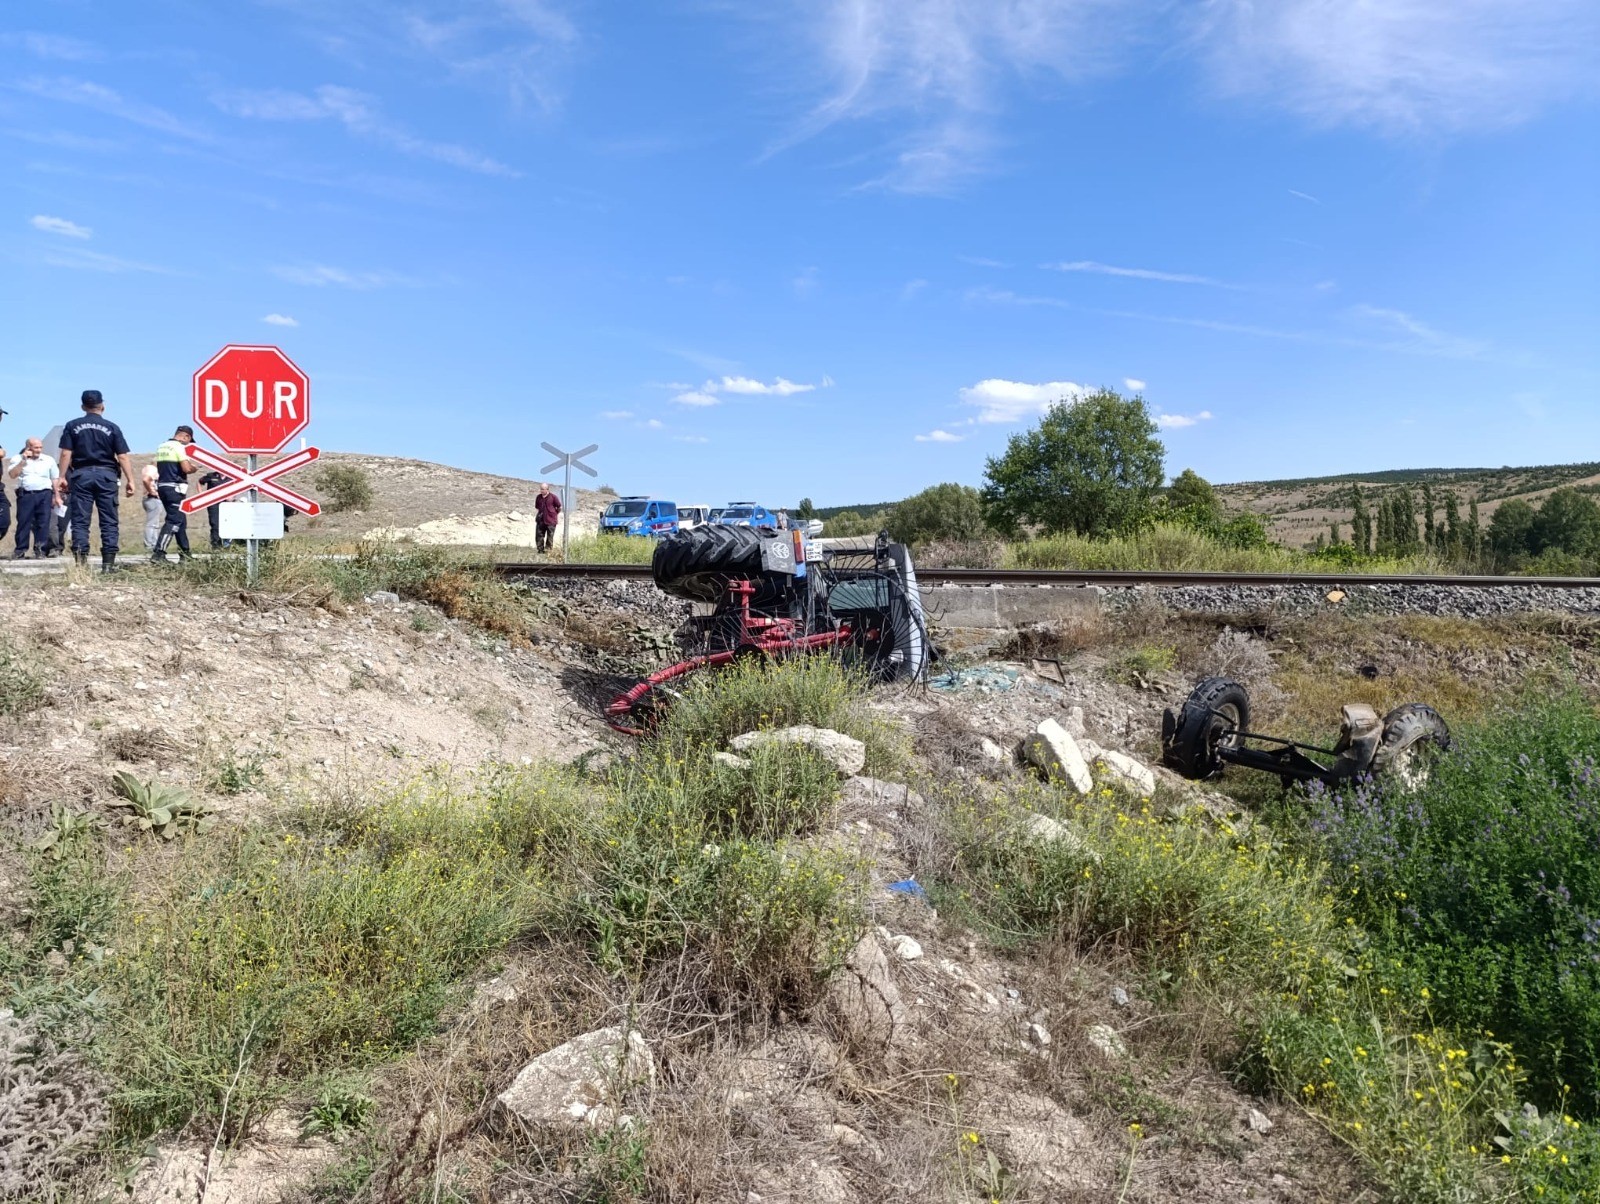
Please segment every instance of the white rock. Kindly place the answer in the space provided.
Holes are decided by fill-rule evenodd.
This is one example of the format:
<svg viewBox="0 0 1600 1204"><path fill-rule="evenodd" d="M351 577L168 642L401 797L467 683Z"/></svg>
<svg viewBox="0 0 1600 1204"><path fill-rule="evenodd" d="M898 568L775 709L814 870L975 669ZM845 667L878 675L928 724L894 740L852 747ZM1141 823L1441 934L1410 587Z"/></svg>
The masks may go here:
<svg viewBox="0 0 1600 1204"><path fill-rule="evenodd" d="M858 1147L863 1145L865 1141L864 1137L858 1131L844 1124L835 1123L830 1126L831 1136L838 1144L848 1147Z"/></svg>
<svg viewBox="0 0 1600 1204"><path fill-rule="evenodd" d="M1043 1026L1037 1023L1030 1023L1028 1030L1028 1035L1031 1042L1040 1047L1048 1047L1051 1043L1052 1037L1049 1031Z"/></svg>
<svg viewBox="0 0 1600 1204"><path fill-rule="evenodd" d="M1037 813L1030 813L1025 829L1031 837L1043 842L1064 844L1075 853L1098 863L1101 856L1087 847L1081 837L1069 827L1051 817Z"/></svg>
<svg viewBox="0 0 1600 1204"><path fill-rule="evenodd" d="M1025 758L1043 771L1052 780L1060 779L1068 783L1081 795L1088 795L1093 789L1093 779L1087 763L1075 741L1059 723L1052 719L1047 719L1040 723L1035 733L1025 740L1023 750Z"/></svg>
<svg viewBox="0 0 1600 1204"><path fill-rule="evenodd" d="M1086 1038L1091 1046L1108 1059L1117 1060L1126 1060L1129 1055L1127 1048L1119 1034L1107 1024L1095 1024L1086 1029Z"/></svg>
<svg viewBox="0 0 1600 1204"><path fill-rule="evenodd" d="M1113 750L1101 750L1096 759L1110 777L1144 795L1148 796L1154 792L1156 785L1155 775L1149 768L1132 756Z"/></svg>
<svg viewBox="0 0 1600 1204"><path fill-rule="evenodd" d="M734 769L748 769L751 762L747 759L725 751L718 751L713 753L712 758L715 763Z"/></svg>
<svg viewBox="0 0 1600 1204"><path fill-rule="evenodd" d="M827 995L829 1010L853 1039L859 1042L891 1043L903 1020L905 1012L882 945L872 933L861 939L847 956L842 967L829 981Z"/></svg>
<svg viewBox="0 0 1600 1204"><path fill-rule="evenodd" d="M582 1127L609 1128L621 1119L616 1105L622 1093L630 1084L655 1081L655 1062L641 1033L616 1026L587 1033L543 1054L528 1063L496 1101L502 1111L532 1126L571 1130Z"/></svg>
<svg viewBox="0 0 1600 1204"><path fill-rule="evenodd" d="M730 741L730 749L741 754L755 748L774 744L802 744L811 748L834 765L842 777L852 777L862 771L865 761L865 745L860 741L837 731L806 725L798 725L777 730L749 732L736 737Z"/></svg>
<svg viewBox="0 0 1600 1204"><path fill-rule="evenodd" d="M909 935L899 935L891 938L889 942L891 950L903 961L913 961L921 959L924 954L921 944Z"/></svg>
<svg viewBox="0 0 1600 1204"><path fill-rule="evenodd" d="M1086 761L1092 765L1097 759L1101 757L1104 751L1096 741L1084 735L1074 735L1073 737Z"/></svg>
<svg viewBox="0 0 1600 1204"><path fill-rule="evenodd" d="M1085 723L1083 709L1079 706L1072 706L1067 708L1065 724L1065 728L1075 739L1085 734Z"/></svg>
<svg viewBox="0 0 1600 1204"><path fill-rule="evenodd" d="M1003 764L1008 760L1007 755L1000 745L985 736L980 742L980 750L983 756L990 761Z"/></svg>
<svg viewBox="0 0 1600 1204"><path fill-rule="evenodd" d="M1274 1127L1274 1122L1256 1108L1250 1108L1246 1118L1249 1129L1258 1134L1264 1136L1270 1133Z"/></svg>

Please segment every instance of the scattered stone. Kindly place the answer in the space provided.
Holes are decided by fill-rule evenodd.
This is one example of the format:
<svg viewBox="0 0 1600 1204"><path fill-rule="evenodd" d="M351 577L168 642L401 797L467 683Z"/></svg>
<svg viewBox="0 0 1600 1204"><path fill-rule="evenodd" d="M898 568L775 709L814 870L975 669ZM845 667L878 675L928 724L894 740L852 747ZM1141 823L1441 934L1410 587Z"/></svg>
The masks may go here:
<svg viewBox="0 0 1600 1204"><path fill-rule="evenodd" d="M847 815L865 814L878 819L895 817L901 807L920 807L923 801L921 796L902 783L890 782L860 775L851 777L842 784L838 804L840 812Z"/></svg>
<svg viewBox="0 0 1600 1204"><path fill-rule="evenodd" d="M874 935L870 934L861 939L847 956L843 965L830 981L826 1000L829 1010L849 1037L857 1042L887 1044L892 1041L904 1017L900 994L892 976L889 963L882 947Z"/></svg>
<svg viewBox="0 0 1600 1204"><path fill-rule="evenodd" d="M92 681L86 686L85 693L89 700L102 703L116 701L119 697L119 693L113 685L99 681Z"/></svg>
<svg viewBox="0 0 1600 1204"><path fill-rule="evenodd" d="M1154 792L1156 785L1155 775L1149 768L1132 756L1113 750L1101 750L1094 759L1102 766L1110 777L1146 796Z"/></svg>
<svg viewBox="0 0 1600 1204"><path fill-rule="evenodd" d="M983 737L979 745L980 751L987 760L1000 764L1006 763L1009 759L1000 745L987 737Z"/></svg>
<svg viewBox="0 0 1600 1204"><path fill-rule="evenodd" d="M509 1088L497 1096L498 1109L531 1126L570 1131L586 1128L609 1128L622 1120L617 1107L622 1091L632 1083L655 1081L655 1062L641 1033L615 1026L584 1034L535 1058L520 1071Z"/></svg>
<svg viewBox="0 0 1600 1204"><path fill-rule="evenodd" d="M1274 1129L1274 1122L1258 1109L1252 1107L1247 1111L1246 1122L1249 1129L1258 1135L1265 1136Z"/></svg>
<svg viewBox="0 0 1600 1204"><path fill-rule="evenodd" d="M1097 1024L1089 1027L1085 1034L1088 1043L1103 1056L1112 1060L1126 1060L1129 1056L1129 1051L1119 1034L1107 1024Z"/></svg>
<svg viewBox="0 0 1600 1204"><path fill-rule="evenodd" d="M739 753L774 744L802 744L812 749L835 766L842 777L852 777L861 772L865 762L865 745L860 741L837 731L806 725L798 725L777 730L749 732L736 737L730 741L730 749Z"/></svg>
<svg viewBox="0 0 1600 1204"><path fill-rule="evenodd" d="M830 1126L831 1135L836 1142L842 1146L854 1148L865 1144L865 1138L856 1130L847 1125L835 1123Z"/></svg>
<svg viewBox="0 0 1600 1204"><path fill-rule="evenodd" d="M1086 731L1084 713L1082 707L1074 705L1066 708L1066 718L1064 724L1065 730L1076 739L1084 736Z"/></svg>
<svg viewBox="0 0 1600 1204"><path fill-rule="evenodd" d="M1073 737L1055 720L1047 719L1040 723L1035 733L1023 741L1022 752L1025 760L1039 768L1048 779L1066 781L1081 795L1086 795L1093 790L1093 779L1083 755Z"/></svg>
<svg viewBox="0 0 1600 1204"><path fill-rule="evenodd" d="M749 760L726 751L718 751L713 753L712 758L714 762L729 768L741 770L749 768L751 764Z"/></svg>
<svg viewBox="0 0 1600 1204"><path fill-rule="evenodd" d="M890 947L897 957L904 961L913 961L921 959L925 954L919 942L909 935L896 935L889 940Z"/></svg>
<svg viewBox="0 0 1600 1204"><path fill-rule="evenodd" d="M1119 986L1113 986L1110 991L1110 999L1113 1004L1120 1008L1128 1008L1131 1004L1130 996L1127 991L1123 988Z"/></svg>
<svg viewBox="0 0 1600 1204"><path fill-rule="evenodd" d="M1031 1023L1028 1028L1028 1036L1030 1041L1041 1048L1050 1046L1052 1039L1050 1032L1042 1025L1038 1023Z"/></svg>
<svg viewBox="0 0 1600 1204"><path fill-rule="evenodd" d="M399 595L391 591L376 591L368 597L368 601L374 604L398 604L401 600Z"/></svg>
<svg viewBox="0 0 1600 1204"><path fill-rule="evenodd" d="M1029 835L1042 842L1064 844L1075 853L1097 863L1100 861L1100 855L1087 847L1081 837L1065 824L1048 816L1037 813L1031 813L1026 823L1026 829Z"/></svg>

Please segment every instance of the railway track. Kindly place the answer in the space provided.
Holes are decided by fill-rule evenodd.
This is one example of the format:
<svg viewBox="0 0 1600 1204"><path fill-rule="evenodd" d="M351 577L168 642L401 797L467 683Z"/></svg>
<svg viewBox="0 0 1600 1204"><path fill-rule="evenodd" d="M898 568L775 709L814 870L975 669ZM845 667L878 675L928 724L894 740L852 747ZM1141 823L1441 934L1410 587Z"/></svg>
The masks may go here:
<svg viewBox="0 0 1600 1204"><path fill-rule="evenodd" d="M1191 586L1293 586L1348 590L1365 586L1406 586L1439 588L1600 589L1600 578L1509 576L1304 573L1237 573L1152 571L917 568L917 578L924 584L987 586L1097 586L1117 589L1142 586L1186 587ZM587 564L564 565L540 562L504 562L481 566L500 575L513 578L559 577L610 580L650 580L651 572L649 565Z"/></svg>

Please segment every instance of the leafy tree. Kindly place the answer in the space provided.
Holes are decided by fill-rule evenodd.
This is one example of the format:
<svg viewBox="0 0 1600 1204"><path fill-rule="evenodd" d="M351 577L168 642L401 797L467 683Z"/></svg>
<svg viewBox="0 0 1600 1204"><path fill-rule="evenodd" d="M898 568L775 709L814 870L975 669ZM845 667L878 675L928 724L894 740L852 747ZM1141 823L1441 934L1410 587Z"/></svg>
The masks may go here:
<svg viewBox="0 0 1600 1204"><path fill-rule="evenodd" d="M972 487L954 483L943 483L929 488L895 505L888 514L885 528L899 543L918 544L940 539L969 540L980 538L985 530L982 502L978 491Z"/></svg>
<svg viewBox="0 0 1600 1204"><path fill-rule="evenodd" d="M1221 517L1221 508L1214 489L1211 484L1191 469L1185 469L1173 482L1166 493L1166 501L1169 511L1191 515L1197 520L1206 523L1214 522Z"/></svg>
<svg viewBox="0 0 1600 1204"><path fill-rule="evenodd" d="M796 508L795 512L796 516L802 519L810 519L815 517L816 509L812 501L809 497L803 497Z"/></svg>
<svg viewBox="0 0 1600 1204"><path fill-rule="evenodd" d="M1581 557L1600 554L1600 505L1591 497L1570 488L1559 488L1548 495L1538 510L1531 527L1531 550L1536 553L1554 550Z"/></svg>
<svg viewBox="0 0 1600 1204"><path fill-rule="evenodd" d="M1367 509L1364 497L1359 485L1353 485L1351 498L1353 510L1352 529L1352 541L1356 551L1361 554L1370 554L1372 550L1372 518Z"/></svg>
<svg viewBox="0 0 1600 1204"><path fill-rule="evenodd" d="M1015 535L1025 527L1036 527L1047 533L1074 532L1098 537L1135 528L1149 515L1152 500L1164 480L1164 450L1142 398L1125 399L1113 391L1103 389L1072 404L1062 400L1053 405L1034 429L1011 437L1004 455L987 459L986 484L981 494L988 523L1006 535Z"/></svg>
<svg viewBox="0 0 1600 1204"><path fill-rule="evenodd" d="M326 508L331 512L366 509L373 502L373 491L366 473L360 468L353 465L332 464L322 468L314 478L314 484L327 498Z"/></svg>
<svg viewBox="0 0 1600 1204"><path fill-rule="evenodd" d="M1532 552L1532 532L1536 516L1534 508L1526 501L1513 498L1502 503L1491 517L1488 529L1488 539L1497 559L1505 562Z"/></svg>

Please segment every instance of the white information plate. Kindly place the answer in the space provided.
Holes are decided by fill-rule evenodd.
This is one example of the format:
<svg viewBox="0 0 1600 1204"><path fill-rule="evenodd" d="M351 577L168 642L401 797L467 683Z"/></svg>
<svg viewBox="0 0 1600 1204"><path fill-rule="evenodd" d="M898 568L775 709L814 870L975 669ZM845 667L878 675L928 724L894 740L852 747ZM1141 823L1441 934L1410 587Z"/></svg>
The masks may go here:
<svg viewBox="0 0 1600 1204"><path fill-rule="evenodd" d="M219 537L226 540L281 539L284 534L283 506L277 502L228 501L219 503Z"/></svg>

